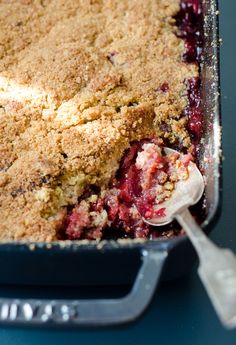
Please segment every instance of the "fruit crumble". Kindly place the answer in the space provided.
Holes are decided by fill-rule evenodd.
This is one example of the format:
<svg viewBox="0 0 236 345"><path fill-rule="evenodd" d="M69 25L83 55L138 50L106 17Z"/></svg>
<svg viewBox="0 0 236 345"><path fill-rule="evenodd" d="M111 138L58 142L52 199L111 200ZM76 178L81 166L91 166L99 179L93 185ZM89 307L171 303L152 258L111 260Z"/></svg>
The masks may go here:
<svg viewBox="0 0 236 345"><path fill-rule="evenodd" d="M54 241L67 239L140 238L150 238L175 235L175 231L161 228L156 229L144 224L142 217L151 217L154 203L160 205L159 216L165 213L160 204L170 196L177 180L187 178L188 161L196 159L198 146L202 131L202 116L200 104L200 90L199 63L202 45L201 38L202 15L199 0L106 0L47 0L12 0L0 2L0 158L0 240ZM179 150L184 156L165 156L161 150L165 145Z"/></svg>

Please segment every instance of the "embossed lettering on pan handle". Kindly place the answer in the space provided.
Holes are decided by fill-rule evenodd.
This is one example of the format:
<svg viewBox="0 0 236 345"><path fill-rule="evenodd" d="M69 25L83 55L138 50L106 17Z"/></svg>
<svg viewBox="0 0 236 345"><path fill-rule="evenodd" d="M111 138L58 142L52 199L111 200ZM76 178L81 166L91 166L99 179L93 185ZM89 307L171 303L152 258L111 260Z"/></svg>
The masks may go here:
<svg viewBox="0 0 236 345"><path fill-rule="evenodd" d="M153 295L161 274L164 262L167 256L167 251L142 250L142 264L131 291L125 296L119 299L65 300L51 300L29 299L12 299L4 298L0 299L0 322L16 324L18 323L40 325L46 324L73 325L96 325L94 326L116 324L128 322L133 320L140 316L149 303Z"/></svg>

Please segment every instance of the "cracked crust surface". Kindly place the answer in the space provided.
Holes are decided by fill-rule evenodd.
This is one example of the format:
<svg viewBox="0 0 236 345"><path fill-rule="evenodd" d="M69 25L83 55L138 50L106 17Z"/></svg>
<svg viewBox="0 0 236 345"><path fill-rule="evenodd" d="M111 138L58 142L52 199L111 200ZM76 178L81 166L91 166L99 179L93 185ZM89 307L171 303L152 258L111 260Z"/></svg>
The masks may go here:
<svg viewBox="0 0 236 345"><path fill-rule="evenodd" d="M0 191L0 240L14 240L51 241L60 238L59 230L63 221L66 206L75 204L88 185L95 184L104 189L116 172L121 158L132 141L155 136L168 139L172 143L181 142L183 147L189 148L191 143L186 127L186 119L180 116L187 104L186 87L185 81L198 75L197 65L181 62L185 43L176 36L173 16L179 11L179 0L135 0L131 1L119 0L0 0Z"/></svg>

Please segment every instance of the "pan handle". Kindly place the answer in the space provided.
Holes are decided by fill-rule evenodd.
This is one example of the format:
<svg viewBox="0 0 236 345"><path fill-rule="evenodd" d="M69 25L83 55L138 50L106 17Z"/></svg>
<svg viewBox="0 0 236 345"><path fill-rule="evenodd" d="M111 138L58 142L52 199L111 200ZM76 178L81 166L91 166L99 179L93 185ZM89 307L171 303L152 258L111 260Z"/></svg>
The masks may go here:
<svg viewBox="0 0 236 345"><path fill-rule="evenodd" d="M168 254L167 251L159 251L150 249L142 250L142 264L131 291L124 297L116 299L94 299L88 300L84 299L78 300L51 300L29 299L18 299L0 298L0 323L40 325L46 324L59 325L78 325L97 326L117 324L128 322L133 320L140 316L148 305L154 293L157 284L160 278L164 262Z"/></svg>

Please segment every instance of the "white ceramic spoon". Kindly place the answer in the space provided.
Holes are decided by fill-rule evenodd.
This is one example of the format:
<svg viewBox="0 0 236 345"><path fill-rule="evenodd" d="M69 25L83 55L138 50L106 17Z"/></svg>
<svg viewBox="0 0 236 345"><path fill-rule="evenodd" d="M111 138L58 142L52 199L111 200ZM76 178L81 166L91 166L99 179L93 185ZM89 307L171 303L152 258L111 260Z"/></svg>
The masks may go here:
<svg viewBox="0 0 236 345"><path fill-rule="evenodd" d="M199 257L200 262L198 270L198 273L205 287L219 317L226 328L232 328L236 327L236 257L232 251L228 249L222 249L213 244L205 234L190 213L188 207L197 203L200 199L204 191L204 181L202 176L196 165L192 162L189 163L189 179L177 182L171 197L156 208L165 208L165 217L159 217L151 220L144 219L145 222L154 226L161 226L170 223L174 218L182 226L192 243ZM178 152L168 148L164 148L165 155Z"/></svg>

